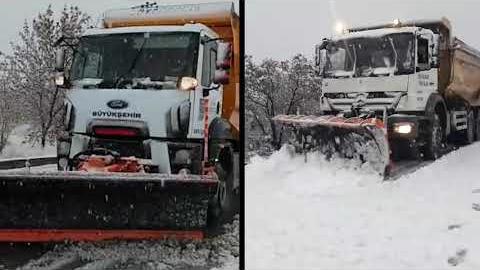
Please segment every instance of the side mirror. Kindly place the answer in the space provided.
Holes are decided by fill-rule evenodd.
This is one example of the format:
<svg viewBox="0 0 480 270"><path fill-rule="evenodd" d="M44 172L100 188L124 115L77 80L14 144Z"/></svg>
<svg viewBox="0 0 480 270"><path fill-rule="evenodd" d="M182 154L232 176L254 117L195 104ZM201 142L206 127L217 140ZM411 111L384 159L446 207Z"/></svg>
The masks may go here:
<svg viewBox="0 0 480 270"><path fill-rule="evenodd" d="M438 68L439 65L438 56L433 56L431 57L430 66L433 68Z"/></svg>
<svg viewBox="0 0 480 270"><path fill-rule="evenodd" d="M217 55L217 59L216 63L217 69L223 69L227 70L230 69L231 65L232 48L231 43L223 42L219 42L218 44Z"/></svg>
<svg viewBox="0 0 480 270"><path fill-rule="evenodd" d="M224 85L229 83L229 79L230 75L228 71L219 69L218 68L215 72L213 82L216 84L222 84Z"/></svg>
<svg viewBox="0 0 480 270"><path fill-rule="evenodd" d="M318 67L319 66L322 58L322 50L326 50L328 44L328 40L327 39L323 39L321 43L316 45L315 48L315 63Z"/></svg>
<svg viewBox="0 0 480 270"><path fill-rule="evenodd" d="M65 50L62 48L58 48L56 51L56 58L55 67L56 71L61 72L65 71L64 70L65 58Z"/></svg>
<svg viewBox="0 0 480 270"><path fill-rule="evenodd" d="M318 67L320 64L321 49L321 45L316 45L315 48L315 65Z"/></svg>
<svg viewBox="0 0 480 270"><path fill-rule="evenodd" d="M323 72L326 62L326 51L325 47L321 45L317 45L315 49L315 67L316 67L315 71L317 75L321 75Z"/></svg>

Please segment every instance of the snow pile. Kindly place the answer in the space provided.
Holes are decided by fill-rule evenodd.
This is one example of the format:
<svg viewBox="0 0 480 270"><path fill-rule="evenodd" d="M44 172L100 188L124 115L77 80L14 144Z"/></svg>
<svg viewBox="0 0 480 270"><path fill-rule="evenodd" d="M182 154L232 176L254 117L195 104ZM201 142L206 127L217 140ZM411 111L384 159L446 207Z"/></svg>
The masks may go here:
<svg viewBox="0 0 480 270"><path fill-rule="evenodd" d="M311 154L306 164L303 157L291 157L284 148L267 159L255 157L246 168L246 213L246 269L449 269L456 265L455 269L480 269L480 183L477 178L480 173L480 142L449 154L438 161L396 181L385 182L378 176L364 169L354 170L349 162L337 160L329 162Z"/></svg>
<svg viewBox="0 0 480 270"><path fill-rule="evenodd" d="M20 125L15 128L9 136L7 144L0 154L0 159L15 158L32 157L47 156L51 156L56 155L56 146L47 145L44 149L39 145L32 146L31 144L25 141L25 137L28 132L29 125Z"/></svg>
<svg viewBox="0 0 480 270"><path fill-rule="evenodd" d="M224 233L215 237L201 241L182 242L170 240L166 241L119 241L99 243L86 243L57 245L54 250L46 253L42 257L27 264L21 269L37 269L41 268L50 269L54 265L65 262L77 261L84 262L83 269L160 269L164 270L177 269L214 269L223 270L238 269L239 261L239 219L237 215L232 223L225 225Z"/></svg>

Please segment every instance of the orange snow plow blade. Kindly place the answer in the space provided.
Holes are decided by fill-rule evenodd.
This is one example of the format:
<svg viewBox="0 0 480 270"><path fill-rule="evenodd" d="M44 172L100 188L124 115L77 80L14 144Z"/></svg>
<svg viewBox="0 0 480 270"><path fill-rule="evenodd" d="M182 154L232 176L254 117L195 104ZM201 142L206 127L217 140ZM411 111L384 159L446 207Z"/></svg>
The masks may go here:
<svg viewBox="0 0 480 270"><path fill-rule="evenodd" d="M77 242L88 242L114 240L162 240L166 239L187 240L202 240L204 237L204 232L200 230L196 231L145 230L61 230L37 229L28 230L0 229L0 242L26 242L30 243L37 242L62 242L66 241Z"/></svg>
<svg viewBox="0 0 480 270"><path fill-rule="evenodd" d="M149 173L101 173L79 172L17 173L5 172L0 174L0 242L28 242L75 241L98 241L114 239L128 240L173 238L178 239L201 239L207 229L207 215L209 203L217 192L218 180L214 175L197 175L179 174L173 175Z"/></svg>
<svg viewBox="0 0 480 270"><path fill-rule="evenodd" d="M286 115L278 115L272 119L287 131L288 144L295 146L296 152L312 152L317 151L323 154L329 159L335 156L343 158L359 160L362 164L367 163L382 175L386 174L390 164L390 151L383 121L377 118L367 118L355 117L347 118L328 115L322 116Z"/></svg>

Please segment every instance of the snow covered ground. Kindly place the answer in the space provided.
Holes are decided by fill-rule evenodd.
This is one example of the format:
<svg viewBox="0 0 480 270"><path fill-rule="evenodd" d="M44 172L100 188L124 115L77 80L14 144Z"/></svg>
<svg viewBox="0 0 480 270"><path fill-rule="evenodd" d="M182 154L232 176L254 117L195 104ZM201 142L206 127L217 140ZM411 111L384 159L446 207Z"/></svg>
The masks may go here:
<svg viewBox="0 0 480 270"><path fill-rule="evenodd" d="M51 156L56 154L56 146L47 145L44 149L39 145L33 146L28 143L24 143L25 139L29 126L27 125L20 125L15 128L12 132L8 139L7 144L0 154L0 159L14 158L31 157L47 156Z"/></svg>
<svg viewBox="0 0 480 270"><path fill-rule="evenodd" d="M266 159L255 157L246 168L245 180L246 208L245 228L246 234L246 269L480 269L480 142L451 153L434 163L418 170L395 181L386 182L366 169L354 170L347 161L337 160L328 162L312 154L306 164L303 157L290 157L285 148Z"/></svg>
<svg viewBox="0 0 480 270"><path fill-rule="evenodd" d="M221 270L233 270L238 269L239 259L239 221L237 216L233 222L225 226L225 233L216 237L196 242L156 241L117 241L98 243L60 244L37 259L31 261L20 269L127 269L163 270L182 269L198 270L202 269Z"/></svg>
<svg viewBox="0 0 480 270"><path fill-rule="evenodd" d="M196 242L154 241L133 241L129 242L123 241L96 243L65 244L59 245L39 258L32 261L19 269L34 269L38 270L45 269L126 269L165 270L179 269L206 270L236 270L239 266L239 221L237 216L233 222L225 226L225 232L219 236Z"/></svg>

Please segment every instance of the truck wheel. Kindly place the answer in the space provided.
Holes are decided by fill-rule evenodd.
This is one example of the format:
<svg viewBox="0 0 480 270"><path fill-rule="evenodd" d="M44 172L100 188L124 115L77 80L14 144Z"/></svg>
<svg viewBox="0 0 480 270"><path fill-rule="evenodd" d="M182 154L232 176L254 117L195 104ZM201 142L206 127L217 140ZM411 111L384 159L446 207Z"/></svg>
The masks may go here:
<svg viewBox="0 0 480 270"><path fill-rule="evenodd" d="M218 230L221 225L231 220L235 213L237 197L234 190L233 157L232 148L228 145L224 147L219 156L219 160L215 166L215 171L219 180L219 187L215 196L209 205L208 220L208 225L210 230Z"/></svg>
<svg viewBox="0 0 480 270"><path fill-rule="evenodd" d="M443 129L440 122L440 118L438 114L436 113L435 113L432 119L431 128L429 133L427 136L426 144L424 154L425 158L430 160L434 160L440 157L441 153L442 146L443 140Z"/></svg>
<svg viewBox="0 0 480 270"><path fill-rule="evenodd" d="M472 110L467 114L467 127L466 129L461 131L459 135L460 135L460 139L459 143L462 144L467 145L473 143L475 140L476 127L475 122L475 116Z"/></svg>
<svg viewBox="0 0 480 270"><path fill-rule="evenodd" d="M465 139L465 141L464 139L465 144L470 144L474 142L475 140L476 127L475 123L475 119L473 111L471 109L467 116L467 128L465 131L465 136L464 134Z"/></svg>
<svg viewBox="0 0 480 270"><path fill-rule="evenodd" d="M477 117L475 119L475 139L476 141L480 140L480 112L477 112Z"/></svg>

